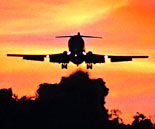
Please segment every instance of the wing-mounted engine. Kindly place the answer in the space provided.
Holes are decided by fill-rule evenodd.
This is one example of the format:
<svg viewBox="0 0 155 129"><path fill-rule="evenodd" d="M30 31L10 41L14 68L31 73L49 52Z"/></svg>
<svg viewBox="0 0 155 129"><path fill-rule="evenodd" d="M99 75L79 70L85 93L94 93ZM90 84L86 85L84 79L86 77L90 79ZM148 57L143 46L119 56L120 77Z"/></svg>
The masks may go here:
<svg viewBox="0 0 155 129"><path fill-rule="evenodd" d="M50 62L61 63L69 63L70 60L68 59L70 59L68 54L67 56L67 51L62 52L64 53L58 54L54 54L49 56L50 58Z"/></svg>
<svg viewBox="0 0 155 129"><path fill-rule="evenodd" d="M105 61L104 55L93 54L91 51L89 51L86 56L85 62L88 63L95 63L93 64L98 63L104 63Z"/></svg>
<svg viewBox="0 0 155 129"><path fill-rule="evenodd" d="M86 55L85 57L85 61L87 64L87 69L92 69L92 64L101 63L105 63L105 60L104 55L93 54L90 50Z"/></svg>

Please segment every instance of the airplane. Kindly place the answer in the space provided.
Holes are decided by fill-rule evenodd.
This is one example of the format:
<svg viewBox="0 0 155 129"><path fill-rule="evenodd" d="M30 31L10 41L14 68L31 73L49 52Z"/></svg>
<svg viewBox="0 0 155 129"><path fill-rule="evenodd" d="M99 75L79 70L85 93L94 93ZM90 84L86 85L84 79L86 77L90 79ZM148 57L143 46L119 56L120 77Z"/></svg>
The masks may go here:
<svg viewBox="0 0 155 129"><path fill-rule="evenodd" d="M77 34L78 35L60 36L56 36L56 38L69 38L68 45L69 49L68 53L67 51L65 51L62 53L55 54L37 55L18 54L7 54L7 56L23 57L24 60L44 61L44 58L49 58L49 61L55 63L61 63L61 68L63 69L67 69L67 65L70 61L71 62L77 65L77 66L84 62L87 64L87 69L93 69L92 64L101 63L105 63L105 59L106 59L110 58L111 62L117 62L128 61L132 61L133 58L148 58L148 56L127 56L105 55L93 54L92 51L86 52L85 49L85 44L83 38L103 38L101 37L89 36L81 35L79 31Z"/></svg>

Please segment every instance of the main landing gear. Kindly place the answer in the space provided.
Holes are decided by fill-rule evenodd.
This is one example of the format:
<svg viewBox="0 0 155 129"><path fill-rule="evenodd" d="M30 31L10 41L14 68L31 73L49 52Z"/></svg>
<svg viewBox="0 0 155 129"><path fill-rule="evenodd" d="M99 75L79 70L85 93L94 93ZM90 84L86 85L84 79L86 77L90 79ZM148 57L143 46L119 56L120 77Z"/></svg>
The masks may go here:
<svg viewBox="0 0 155 129"><path fill-rule="evenodd" d="M92 64L87 64L87 69L92 69Z"/></svg>
<svg viewBox="0 0 155 129"><path fill-rule="evenodd" d="M67 69L67 64L65 63L61 65L62 70L63 69Z"/></svg>

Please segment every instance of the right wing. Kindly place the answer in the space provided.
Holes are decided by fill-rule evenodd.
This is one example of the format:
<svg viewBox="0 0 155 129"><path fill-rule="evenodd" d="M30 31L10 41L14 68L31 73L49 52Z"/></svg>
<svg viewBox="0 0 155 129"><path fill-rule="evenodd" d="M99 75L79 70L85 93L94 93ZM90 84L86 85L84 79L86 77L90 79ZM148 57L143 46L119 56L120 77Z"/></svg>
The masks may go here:
<svg viewBox="0 0 155 129"><path fill-rule="evenodd" d="M132 61L133 58L148 58L148 56L117 56L113 55L115 56L109 55L107 56L103 55L93 54L92 52L88 52L86 56L85 62L88 63L95 63L93 64L98 63L105 63L105 59L110 58L111 62L119 62L128 61Z"/></svg>
<svg viewBox="0 0 155 129"><path fill-rule="evenodd" d="M111 62L119 62L128 61L132 61L133 58L148 58L148 56L110 56L109 54L108 58L110 58Z"/></svg>

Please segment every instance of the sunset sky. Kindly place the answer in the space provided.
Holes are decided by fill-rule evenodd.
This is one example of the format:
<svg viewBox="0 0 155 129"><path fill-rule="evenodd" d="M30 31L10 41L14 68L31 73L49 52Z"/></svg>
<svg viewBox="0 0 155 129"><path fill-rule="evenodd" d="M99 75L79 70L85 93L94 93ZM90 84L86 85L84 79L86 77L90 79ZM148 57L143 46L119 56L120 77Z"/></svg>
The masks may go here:
<svg viewBox="0 0 155 129"><path fill-rule="evenodd" d="M110 89L107 97L106 98L106 109L119 109L123 112L121 116L125 123L129 123L133 120L132 116L136 114L137 111L146 115L155 115L155 36L155 0L80 0L22 0L0 0L0 79L0 88L12 88L13 92L20 97L24 95L33 96L40 83L59 83L62 76L67 76L79 69L86 71L90 74L90 78L102 78L106 82L106 86ZM115 55L135 55L133 56L142 55L148 55L149 59L137 59L132 62L114 63L110 63L107 59L107 63L103 64L97 64L93 66L93 70L87 70L85 62L78 67L72 63L69 63L67 70L61 70L61 65L57 64L49 63L48 59L42 62L22 60L22 58L17 58L7 57L6 54L53 54L62 52L68 49L68 39L56 39L55 36L60 35L73 35L79 32L81 32L81 34L86 35L102 36L102 39L85 39L85 45L86 51L93 51L93 53Z"/></svg>

